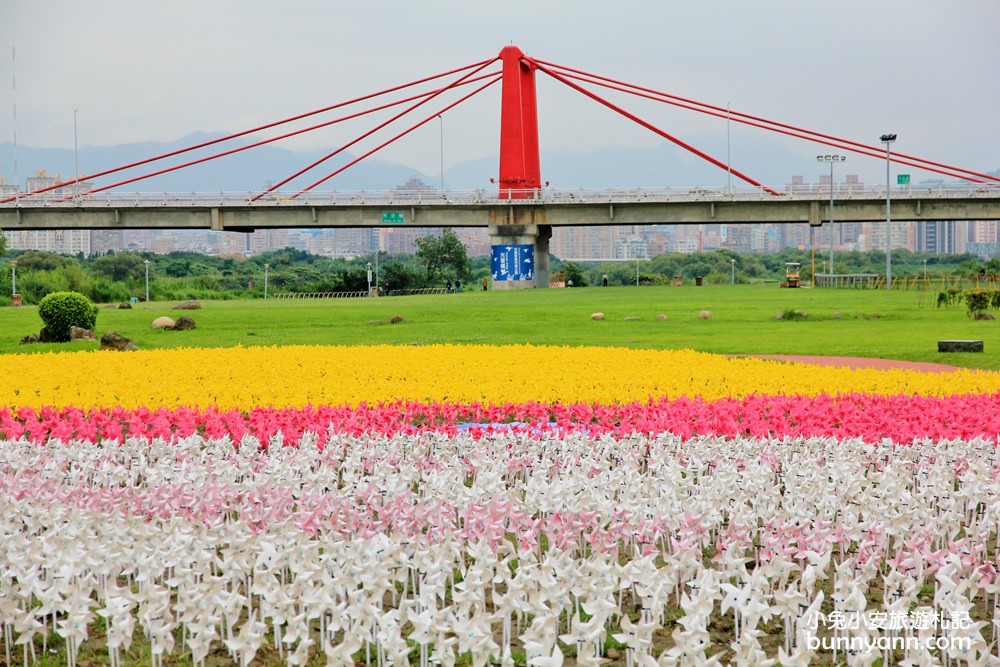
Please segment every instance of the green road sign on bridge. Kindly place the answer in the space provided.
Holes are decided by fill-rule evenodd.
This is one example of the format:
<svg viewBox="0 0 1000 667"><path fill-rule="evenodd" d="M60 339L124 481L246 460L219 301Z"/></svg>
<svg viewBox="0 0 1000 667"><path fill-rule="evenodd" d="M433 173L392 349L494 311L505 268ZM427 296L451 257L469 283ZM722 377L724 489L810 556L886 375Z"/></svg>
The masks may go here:
<svg viewBox="0 0 1000 667"><path fill-rule="evenodd" d="M910 174L898 174L897 177L897 185L910 185Z"/></svg>
<svg viewBox="0 0 1000 667"><path fill-rule="evenodd" d="M404 213L400 211L383 211L381 214L381 222L387 224L402 224L405 222Z"/></svg>

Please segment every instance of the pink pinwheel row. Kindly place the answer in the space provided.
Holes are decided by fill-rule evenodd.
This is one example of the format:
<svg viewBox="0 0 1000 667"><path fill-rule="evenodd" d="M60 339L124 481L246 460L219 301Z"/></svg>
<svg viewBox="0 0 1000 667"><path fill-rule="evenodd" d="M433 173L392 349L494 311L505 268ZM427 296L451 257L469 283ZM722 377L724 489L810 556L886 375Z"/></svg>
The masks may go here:
<svg viewBox="0 0 1000 667"><path fill-rule="evenodd" d="M90 512L137 517L147 522L195 521L214 527L228 520L246 526L253 533L293 525L309 535L320 533L367 539L384 533L419 544L435 544L441 541L485 542L495 550L502 541L513 538L520 553L537 550L541 541L566 551L586 543L594 552L613 552L624 542L638 545L647 553L673 543L668 522L660 517L649 519L621 511L605 518L592 511L568 510L535 517L504 502L474 503L461 509L446 501L425 502L416 494L403 493L387 498L369 487L354 497L330 493L305 496L294 494L289 487L259 486L250 490L217 482L197 486L178 484L110 488L67 481L60 483L32 470L0 474L0 497L43 506L62 506ZM707 539L699 542L699 547L709 544Z"/></svg>
<svg viewBox="0 0 1000 667"><path fill-rule="evenodd" d="M195 435L217 439L227 437L236 444L249 434L267 446L280 432L282 444L295 446L309 432L322 448L331 433L392 435L436 432L451 436L464 429L477 438L503 431L533 435L585 432L592 436L669 433L685 439L703 435L762 438L811 437L860 438L869 443L889 439L900 444L925 439L996 439L1000 429L1000 394L937 397L850 395L836 396L754 396L708 402L697 398L662 399L617 405L525 403L496 405L395 402L356 406L310 406L299 408L254 407L244 411L194 407L137 409L109 408L0 408L0 437L40 443L50 440L93 442L137 437L170 441Z"/></svg>

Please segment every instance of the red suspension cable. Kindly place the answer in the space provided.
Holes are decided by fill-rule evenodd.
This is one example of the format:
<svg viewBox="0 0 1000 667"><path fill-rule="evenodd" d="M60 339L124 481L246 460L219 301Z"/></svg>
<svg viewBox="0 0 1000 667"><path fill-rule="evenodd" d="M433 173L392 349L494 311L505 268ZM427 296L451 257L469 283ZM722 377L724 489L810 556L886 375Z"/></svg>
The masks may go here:
<svg viewBox="0 0 1000 667"><path fill-rule="evenodd" d="M452 103L431 114L422 120L378 146L358 157L321 179L306 187L291 197L293 199L321 184L362 160L366 158L432 120L436 117L484 90L502 79L502 75L497 75L494 79Z"/></svg>
<svg viewBox="0 0 1000 667"><path fill-rule="evenodd" d="M648 122L580 86L536 61L527 57L527 60L539 69L559 81L648 129L698 156L723 169L729 170L732 174L756 187L763 188L766 192L780 197L779 193L737 170L733 169L720 161L660 129Z"/></svg>
<svg viewBox="0 0 1000 667"><path fill-rule="evenodd" d="M411 96L362 111L274 137L219 153L128 179L88 191L87 195L94 194L192 166L218 158L234 154L301 134L373 113L418 99L434 95L434 90ZM487 74L463 81L460 85L466 85L486 79L497 74ZM57 201L67 201L73 199L72 195Z"/></svg>
<svg viewBox="0 0 1000 667"><path fill-rule="evenodd" d="M256 201L265 195L271 192L345 150L360 141L369 136L445 92L456 87L466 80L477 74L499 58L493 58L472 71L446 86L437 90L422 100L405 109L377 126L366 132L295 173L289 176L250 199Z"/></svg>
<svg viewBox="0 0 1000 667"><path fill-rule="evenodd" d="M772 127L762 122L737 118L735 122L771 131L863 155L884 159L885 153L876 147L869 147L855 142L845 141L841 144L834 137L828 140L815 138L828 136L814 133L807 134ZM621 92L691 110L718 118L726 118L725 109L718 111L701 109L691 104L662 98L658 93L638 92L627 87L621 86L590 78L585 75L566 75L567 78L607 88ZM985 181L958 173L928 166L922 162L915 162L904 158L891 160L896 163L906 165L968 181L985 184ZM749 118L753 118L744 114L738 114Z"/></svg>
<svg viewBox="0 0 1000 667"><path fill-rule="evenodd" d="M635 85L568 67L544 61L534 61L566 72L570 72L641 91L694 106L685 106L685 108L712 115L728 114L739 122L745 122L741 118L766 124L764 125L747 124L777 132L782 132L778 128L801 133L791 135L819 143L827 143L811 137L840 142L837 144L825 144L851 150L847 145L876 152L881 157L885 151L880 151L879 147L852 141L790 125L708 104L656 90ZM893 153L890 158L892 161L949 175L966 180L975 180L952 172L960 172L1000 183L1000 178L989 174L978 172L924 159L904 153ZM930 165L951 171L945 172L927 168L921 165Z"/></svg>
<svg viewBox="0 0 1000 667"><path fill-rule="evenodd" d="M22 198L69 186L80 180L90 180L136 167L237 138L260 131L370 99L474 68L478 73L484 66L496 61L496 57L416 80L322 108L256 127L223 137L211 140L111 169L98 172L26 193L19 193L16 198ZM12 202L15 197L0 199L0 203Z"/></svg>

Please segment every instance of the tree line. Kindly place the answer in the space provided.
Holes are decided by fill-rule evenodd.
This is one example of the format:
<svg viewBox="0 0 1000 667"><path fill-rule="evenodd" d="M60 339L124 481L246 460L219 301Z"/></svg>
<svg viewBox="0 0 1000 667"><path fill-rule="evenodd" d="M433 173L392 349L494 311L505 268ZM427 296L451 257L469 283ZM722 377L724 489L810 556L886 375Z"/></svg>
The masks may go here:
<svg viewBox="0 0 1000 667"><path fill-rule="evenodd" d="M733 281L742 284L785 279L786 263L795 262L800 264L800 281L811 281L815 264L815 274L828 273L829 255L827 251L813 256L809 250L788 249L772 254L740 254L727 249L690 254L671 253L659 255L647 260L596 263L572 262L558 263L567 280L572 279L574 286L602 285L603 276L608 275L608 285L636 285L637 275L640 284L668 284L677 276L686 283L700 277L705 284L728 284ZM923 274L925 267L928 275L963 275L981 272L1000 274L1000 257L984 262L972 253L945 255L912 252L905 249L893 249L891 258L894 278ZM885 252L874 251L834 251L834 274L885 274Z"/></svg>
<svg viewBox="0 0 1000 667"><path fill-rule="evenodd" d="M143 252L115 252L87 257L63 255L40 251L11 251L0 262L0 294L12 294L10 262L16 261L17 290L25 303L36 304L48 293L63 291L81 292L97 304L145 299L147 262L149 275L148 285L150 300L261 298L264 294L265 263L269 293L359 292L368 290L368 269L378 267L378 285L395 293L440 286L458 279L470 287L491 276L489 257L469 258L457 235L446 228L441 234L417 239L415 254L371 254L348 258L327 258L290 247L253 256L214 256L182 251L162 254ZM772 255L741 254L724 249L692 254L669 253L646 260L619 262L567 262L551 256L551 272L561 273L576 286L599 285L607 274L609 285L635 285L637 278L641 284L667 284L678 275L686 282L701 277L706 284L745 283L784 279L786 262L799 262L801 279L807 282L812 276L812 256L808 251L789 249ZM897 249L892 251L893 273L897 276L920 274L925 266L930 274L1000 273L1000 258L984 263L973 255L931 255ZM885 252L836 251L834 259L835 273L883 273ZM816 256L816 272L825 271L828 255ZM0 234L0 255L4 252Z"/></svg>

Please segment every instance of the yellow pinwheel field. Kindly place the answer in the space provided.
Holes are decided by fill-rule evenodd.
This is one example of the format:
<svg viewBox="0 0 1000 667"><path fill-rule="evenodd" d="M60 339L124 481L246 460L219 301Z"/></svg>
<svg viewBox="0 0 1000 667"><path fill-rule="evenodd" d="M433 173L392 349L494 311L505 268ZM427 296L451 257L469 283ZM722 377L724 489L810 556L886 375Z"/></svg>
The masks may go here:
<svg viewBox="0 0 1000 667"><path fill-rule="evenodd" d="M95 352L56 353L0 357L0 405L33 407L156 406L214 406L243 409L254 406L351 405L393 400L460 403L551 402L564 401L607 404L663 397L738 398L749 395L805 395L857 393L934 396L993 393L1000 389L1000 373L964 370L946 374L821 367L748 358L733 358L697 352L575 347L434 345L430 346L308 346L154 350L123 354Z"/></svg>

